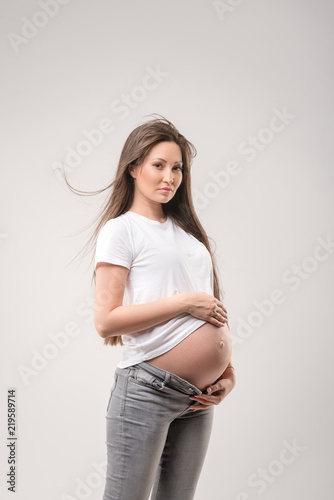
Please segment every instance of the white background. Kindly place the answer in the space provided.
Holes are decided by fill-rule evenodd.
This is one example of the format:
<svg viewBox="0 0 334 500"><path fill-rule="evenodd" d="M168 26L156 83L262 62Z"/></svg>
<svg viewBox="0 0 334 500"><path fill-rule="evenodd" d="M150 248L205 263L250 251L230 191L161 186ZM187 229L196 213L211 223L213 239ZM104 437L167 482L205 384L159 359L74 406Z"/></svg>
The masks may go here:
<svg viewBox="0 0 334 500"><path fill-rule="evenodd" d="M105 196L79 198L66 187L54 168L67 160L68 148L78 149L86 131L96 128L104 117L112 121L114 129L67 173L70 184L78 189L92 191L106 186L113 178L123 143L131 131L149 114L158 112L170 120L196 146L198 153L191 168L195 207L206 231L217 245L217 257L234 344L233 361L237 371L237 386L216 409L214 428L205 465L198 485L196 500L296 500L329 499L333 490L332 470L333 456L333 320L332 316L334 255L331 243L319 250L320 242L333 241L333 3L329 0L228 0L220 2L192 0L94 1L19 1L1 4L2 105L1 212L0 238L2 301L0 496L6 498L45 500L102 499L104 484L103 463L106 459L105 434L105 411L115 368L121 357L121 349L104 346L92 322L92 252L69 263L90 238L93 229L83 230L98 214ZM17 403L16 494L7 491L7 390L15 387ZM165 73L153 90L138 89L149 69ZM133 96L123 114L114 109L123 94ZM258 305L280 295L282 302L271 305L266 316ZM61 332L68 345L58 349L51 337ZM238 162L238 174L225 177L230 161ZM245 152L253 136L259 144L252 155ZM228 180L223 185L213 178L218 174ZM287 116L282 122L273 118L278 112Z"/></svg>

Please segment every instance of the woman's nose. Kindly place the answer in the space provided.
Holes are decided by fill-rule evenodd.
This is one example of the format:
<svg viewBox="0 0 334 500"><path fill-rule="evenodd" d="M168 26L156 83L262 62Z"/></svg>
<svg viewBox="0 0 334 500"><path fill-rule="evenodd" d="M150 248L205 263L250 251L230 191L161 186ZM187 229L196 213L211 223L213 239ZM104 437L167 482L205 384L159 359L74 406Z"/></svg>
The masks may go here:
<svg viewBox="0 0 334 500"><path fill-rule="evenodd" d="M172 170L173 169L165 169L163 181L164 180L165 182L172 183L174 179L174 174Z"/></svg>

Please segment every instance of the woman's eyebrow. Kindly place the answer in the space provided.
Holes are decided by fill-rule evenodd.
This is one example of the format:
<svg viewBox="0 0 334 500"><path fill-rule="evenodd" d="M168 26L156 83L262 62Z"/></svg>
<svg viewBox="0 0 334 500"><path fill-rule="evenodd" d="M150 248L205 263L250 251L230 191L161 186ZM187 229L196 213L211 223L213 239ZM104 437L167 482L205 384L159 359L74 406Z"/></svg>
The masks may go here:
<svg viewBox="0 0 334 500"><path fill-rule="evenodd" d="M160 160L164 162L168 162L164 159L160 158L154 158L150 161L156 160L156 159ZM174 162L174 164L181 163L183 163L182 160L181 160Z"/></svg>

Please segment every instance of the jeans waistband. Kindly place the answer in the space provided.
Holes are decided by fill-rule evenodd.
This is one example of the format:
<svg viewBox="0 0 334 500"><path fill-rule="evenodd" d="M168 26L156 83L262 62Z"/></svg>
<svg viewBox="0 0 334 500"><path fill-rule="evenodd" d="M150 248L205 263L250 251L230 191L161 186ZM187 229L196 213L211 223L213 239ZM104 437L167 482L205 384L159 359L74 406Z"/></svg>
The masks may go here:
<svg viewBox="0 0 334 500"><path fill-rule="evenodd" d="M189 394L197 394L199 395L203 393L200 389L189 382L174 374L167 371L161 369L149 363L149 362L143 361L135 365L143 369L152 375L159 377L163 381L165 386L172 388L184 393Z"/></svg>

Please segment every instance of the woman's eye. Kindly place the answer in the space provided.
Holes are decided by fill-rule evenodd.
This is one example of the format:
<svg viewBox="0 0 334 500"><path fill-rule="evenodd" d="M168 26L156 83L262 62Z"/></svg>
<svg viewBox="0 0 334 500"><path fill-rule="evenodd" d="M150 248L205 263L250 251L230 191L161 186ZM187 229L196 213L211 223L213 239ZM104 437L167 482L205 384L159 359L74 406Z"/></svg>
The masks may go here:
<svg viewBox="0 0 334 500"><path fill-rule="evenodd" d="M183 167L181 166L177 166L173 168L174 170L183 171ZM162 167L165 166L161 163L156 163L152 165L156 167L159 167L157 168Z"/></svg>

